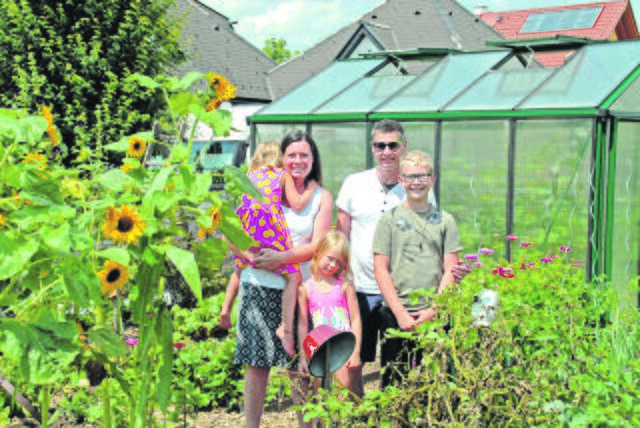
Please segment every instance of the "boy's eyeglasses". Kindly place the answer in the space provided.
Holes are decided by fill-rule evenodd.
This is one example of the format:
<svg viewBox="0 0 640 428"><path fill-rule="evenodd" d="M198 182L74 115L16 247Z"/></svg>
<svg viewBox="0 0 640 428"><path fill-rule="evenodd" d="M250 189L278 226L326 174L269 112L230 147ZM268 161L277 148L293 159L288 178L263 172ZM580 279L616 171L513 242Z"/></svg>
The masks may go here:
<svg viewBox="0 0 640 428"><path fill-rule="evenodd" d="M412 183L417 180L418 182L422 183L426 183L433 175L432 173L428 173L426 174L419 174L401 175L402 178L404 182L408 183Z"/></svg>
<svg viewBox="0 0 640 428"><path fill-rule="evenodd" d="M373 145L374 149L381 152L385 150L388 147L390 151L394 151L399 150L401 143L397 142L383 143L385 142L374 142Z"/></svg>

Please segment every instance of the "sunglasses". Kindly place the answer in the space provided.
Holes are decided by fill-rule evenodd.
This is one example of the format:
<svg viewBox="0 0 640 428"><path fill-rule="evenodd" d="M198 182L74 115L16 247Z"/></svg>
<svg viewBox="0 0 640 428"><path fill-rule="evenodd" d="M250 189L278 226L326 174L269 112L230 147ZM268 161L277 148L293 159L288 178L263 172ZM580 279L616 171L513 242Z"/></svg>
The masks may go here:
<svg viewBox="0 0 640 428"><path fill-rule="evenodd" d="M395 151L400 149L401 143L399 142L392 142L388 143L380 142L374 142L373 145L374 149L381 152L385 150L387 148L391 151Z"/></svg>

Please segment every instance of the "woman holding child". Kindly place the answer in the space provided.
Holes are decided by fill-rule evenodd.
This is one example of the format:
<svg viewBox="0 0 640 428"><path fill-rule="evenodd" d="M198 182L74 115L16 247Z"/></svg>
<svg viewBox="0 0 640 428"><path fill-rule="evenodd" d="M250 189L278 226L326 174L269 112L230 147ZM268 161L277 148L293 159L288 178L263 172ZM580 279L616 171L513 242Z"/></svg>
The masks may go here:
<svg viewBox="0 0 640 428"><path fill-rule="evenodd" d="M281 207L271 207L275 210L281 208L294 245L282 252L271 248L263 248L249 255L251 266L242 269L240 276L240 295L238 317L238 334L236 348L236 363L247 365L244 389L245 410L248 427L259 427L263 409L266 390L271 367L286 367L294 351L293 339L295 330L293 322L297 293L297 284L291 281L284 281L280 275L274 273L282 270L282 266L299 264L303 282L311 277L309 263L320 239L330 230L332 217L332 198L329 192L321 187L322 182L321 165L318 149L311 136L300 130L287 133L280 146L281 163L285 172L289 174L295 186L295 192L282 191ZM301 209L295 210L289 198L303 196L309 188L313 192ZM281 338L275 333L281 317L282 321ZM273 283L282 284L274 287Z"/></svg>

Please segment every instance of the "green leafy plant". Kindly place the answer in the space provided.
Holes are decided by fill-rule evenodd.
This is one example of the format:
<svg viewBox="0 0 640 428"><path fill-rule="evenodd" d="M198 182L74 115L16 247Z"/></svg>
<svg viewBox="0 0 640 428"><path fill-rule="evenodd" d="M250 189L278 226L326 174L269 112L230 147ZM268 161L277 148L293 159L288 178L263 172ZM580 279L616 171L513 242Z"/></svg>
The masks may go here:
<svg viewBox="0 0 640 428"><path fill-rule="evenodd" d="M17 110L0 110L0 268L0 307L11 316L0 319L0 342L5 362L15 369L16 381L37 385L44 426L48 426L48 409L52 392L58 390L65 376L65 368L78 358L100 362L126 397L128 409L111 408L111 386L101 389L103 426L112 426L115 412L126 413L130 427L145 427L154 424L154 408L167 412L170 401L174 354L173 339L174 324L169 311L161 298L169 265L178 270L198 301L202 295L202 285L195 253L206 247L205 255L217 255L205 263L223 260L226 245L211 235L217 229L239 248L248 248L253 242L245 233L227 198L209 191L211 176L196 174L186 155L192 143L193 131L186 145L167 145L170 156L159 170L146 170L138 159L154 135L150 132L137 133L103 147L128 156L122 169L108 167L96 159L90 175L66 168L55 154L56 143L46 131L52 124L48 119ZM141 75L132 76L131 81L153 91L168 102L170 121L163 126L177 135L185 122L195 128L201 120L214 128L218 136L230 127L230 113L214 109L222 93L210 75L191 73L182 79L172 78L157 81ZM111 312L118 318L121 290L130 290L132 320L138 327L138 346L129 351L124 345L119 324L111 322ZM228 172L229 192L259 193L245 176ZM185 232L181 225L192 221L200 228L200 239ZM207 88L200 91L193 89L194 84L204 79ZM82 329L78 322L82 316L86 326Z"/></svg>
<svg viewBox="0 0 640 428"><path fill-rule="evenodd" d="M602 282L586 283L583 262L570 258L570 248L562 247L557 255L529 253L528 257L513 264L492 260L492 254L469 255L476 265L472 273L458 286L449 288L445 294L434 297L440 309L440 319L423 324L414 332L394 332L395 336L414 339L424 351L423 362L410 369L404 384L368 393L357 406L341 403L334 393L322 392L303 406L307 418L318 417L327 422L334 420L345 426L369 426L382 426L393 423L427 426L634 426L639 423L640 389L634 381L639 375L640 339L639 316L634 303L626 300L612 287ZM471 308L474 298L484 287L498 291L501 303L497 318L490 328L475 328ZM636 283L625 296L638 294Z"/></svg>

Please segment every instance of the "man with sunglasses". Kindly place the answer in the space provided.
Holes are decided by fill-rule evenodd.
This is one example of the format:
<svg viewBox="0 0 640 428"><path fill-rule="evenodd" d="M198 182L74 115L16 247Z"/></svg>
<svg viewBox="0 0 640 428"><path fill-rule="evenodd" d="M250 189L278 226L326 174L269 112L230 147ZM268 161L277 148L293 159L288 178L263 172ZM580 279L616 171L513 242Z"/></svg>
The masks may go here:
<svg viewBox="0 0 640 428"><path fill-rule="evenodd" d="M351 269L356 287L362 322L361 362L374 362L379 332L379 311L384 301L374 275L372 246L374 235L378 221L384 213L405 201L406 197L405 189L399 184L400 166L400 158L406 152L408 144L404 134L404 128L399 122L385 119L375 124L372 130L372 144L371 148L377 164L375 168L350 175L345 179L336 201L338 212L337 228L350 238L352 252ZM357 371L354 376L356 386L354 392L360 396L364 394L362 367L351 369ZM467 272L462 268L456 268L455 279L461 279ZM431 192L428 199L432 206L436 206L436 200Z"/></svg>

